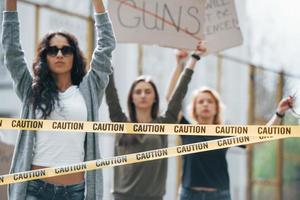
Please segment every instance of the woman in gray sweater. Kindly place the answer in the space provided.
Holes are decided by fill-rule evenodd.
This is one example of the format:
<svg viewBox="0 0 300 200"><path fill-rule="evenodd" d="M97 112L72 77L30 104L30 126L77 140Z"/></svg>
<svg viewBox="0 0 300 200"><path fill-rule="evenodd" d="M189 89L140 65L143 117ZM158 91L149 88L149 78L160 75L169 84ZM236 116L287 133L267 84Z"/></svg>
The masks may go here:
<svg viewBox="0 0 300 200"><path fill-rule="evenodd" d="M109 109L110 117L111 121L116 122L156 123L176 123L179 111L180 113L182 101L187 91L188 85L191 79L192 74L197 61L197 55L207 50L202 46L198 44L195 58L191 58L189 63L181 76L180 81L168 105L167 111L163 115L159 115L159 96L155 84L148 78L143 76L136 79L133 83L130 89L127 102L129 117L127 117L121 108L114 82L114 77L111 75L106 91L106 99ZM119 166L114 168L114 184L113 193L115 200L162 200L165 193L165 188L167 172L167 159L161 159L142 163L138 163L130 165ZM121 155L168 147L167 136L157 135L134 135L122 134L115 137L115 155Z"/></svg>
<svg viewBox="0 0 300 200"><path fill-rule="evenodd" d="M101 0L93 0L95 12L95 25L97 33L97 45L95 49L89 70L86 72L86 63L75 37L69 33L63 32L57 32L46 34L38 46L36 56L33 65L33 76L29 72L20 43L18 14L16 10L17 4L16 0L6 0L6 11L4 11L2 40L5 59L5 64L9 71L14 82L15 89L18 96L23 103L23 107L21 117L27 119L44 119L67 120L98 121L98 109L101 103L111 70L111 54L115 46L115 40L110 21ZM12 173L78 163L85 161L99 159L100 154L97 134L93 133L86 134L85 132L69 134L23 130L19 134L16 144L10 172ZM103 185L102 172L98 170L85 173L78 173L9 185L8 191L10 200L20 200L73 199L101 200Z"/></svg>

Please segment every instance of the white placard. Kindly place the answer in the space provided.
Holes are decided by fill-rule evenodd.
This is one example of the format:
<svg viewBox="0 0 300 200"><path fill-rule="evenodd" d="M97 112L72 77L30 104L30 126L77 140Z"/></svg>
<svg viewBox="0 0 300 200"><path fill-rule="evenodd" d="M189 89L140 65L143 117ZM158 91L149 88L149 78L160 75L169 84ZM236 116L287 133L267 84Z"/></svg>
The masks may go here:
<svg viewBox="0 0 300 200"><path fill-rule="evenodd" d="M234 0L207 0L205 8L205 27L204 31L205 39L207 43L208 53L216 52L236 46L241 45L243 41L241 32L240 28L238 24L238 20Z"/></svg>
<svg viewBox="0 0 300 200"><path fill-rule="evenodd" d="M242 35L238 23L234 0L146 0L109 0L109 4L108 8L112 19L118 43L123 42L145 44L154 44L176 48L183 48L193 50L200 39L205 39L207 43L208 53L213 53L242 44Z"/></svg>
<svg viewBox="0 0 300 200"><path fill-rule="evenodd" d="M157 44L163 46L178 48L194 49L200 39L203 39L204 16L205 0L109 0L109 4L108 9L113 23L116 36L118 42L128 42L144 44Z"/></svg>

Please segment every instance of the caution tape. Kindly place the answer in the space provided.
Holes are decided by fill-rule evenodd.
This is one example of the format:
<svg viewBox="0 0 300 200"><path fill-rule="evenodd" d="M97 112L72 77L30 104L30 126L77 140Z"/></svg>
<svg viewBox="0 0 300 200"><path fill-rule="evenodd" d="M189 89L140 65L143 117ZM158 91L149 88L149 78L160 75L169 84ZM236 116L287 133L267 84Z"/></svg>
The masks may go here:
<svg viewBox="0 0 300 200"><path fill-rule="evenodd" d="M46 120L20 119L14 118L0 118L0 129L30 130L41 131L79 132L111 133L141 134L177 135L191 135L200 136L202 135L219 136L271 136L300 137L300 126L277 126L237 125L209 125L187 124L168 124L146 123L129 123L107 122L76 121Z"/></svg>
<svg viewBox="0 0 300 200"><path fill-rule="evenodd" d="M262 126L252 125L248 126L226 125L214 125L180 124L122 123L71 121L45 120L18 119L14 118L0 118L0 129L16 129L41 131L84 132L109 133L143 134L178 135L192 135L199 136L203 135L220 136L236 136L227 138L172 147L153 150L114 157L110 158L84 162L77 164L60 167L47 168L11 174L0 176L0 185L4 185L40 179L99 169L124 165L154 160L189 154L226 148L236 146L256 143L292 137L300 137L300 126Z"/></svg>
<svg viewBox="0 0 300 200"><path fill-rule="evenodd" d="M91 161L84 162L77 164L60 167L47 168L36 170L22 172L0 176L0 185L4 185L23 182L32 180L52 177L93 170L124 165L154 160L189 154L202 152L226 148L237 146L274 140L277 139L287 138L284 136L280 136L274 137L270 136L261 138L257 137L249 136L235 136L237 137L232 137L215 140L171 147L136 153L119 156Z"/></svg>

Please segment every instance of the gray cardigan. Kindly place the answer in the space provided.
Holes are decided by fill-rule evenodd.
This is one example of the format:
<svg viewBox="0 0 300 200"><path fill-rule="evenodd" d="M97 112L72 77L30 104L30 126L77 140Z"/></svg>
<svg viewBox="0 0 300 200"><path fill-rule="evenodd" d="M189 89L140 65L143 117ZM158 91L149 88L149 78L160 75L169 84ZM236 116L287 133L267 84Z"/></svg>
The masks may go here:
<svg viewBox="0 0 300 200"><path fill-rule="evenodd" d="M98 110L102 100L104 92L109 80L109 75L112 71L111 66L111 54L115 46L115 40L110 20L107 13L95 15L95 25L97 33L97 45L94 51L91 63L91 67L87 74L79 85L79 89L83 96L87 108L88 116L88 121L98 121ZM17 12L4 12L2 40L4 55L5 65L8 69L14 82L14 86L17 94L23 103L21 118L35 119L35 115L31 106L25 105L32 83L32 77L29 72L24 57L24 53L21 48L19 36L19 24ZM33 157L34 140L36 135L34 131L22 131L19 132L14 152L10 173L20 172L30 170ZM86 200L101 200L103 195L103 179L101 170L91 171L86 173ZM98 139L98 135L94 133L87 133L85 141L85 161L92 160L100 158L100 153ZM8 189L9 200L25 200L28 182L24 182L10 185Z"/></svg>

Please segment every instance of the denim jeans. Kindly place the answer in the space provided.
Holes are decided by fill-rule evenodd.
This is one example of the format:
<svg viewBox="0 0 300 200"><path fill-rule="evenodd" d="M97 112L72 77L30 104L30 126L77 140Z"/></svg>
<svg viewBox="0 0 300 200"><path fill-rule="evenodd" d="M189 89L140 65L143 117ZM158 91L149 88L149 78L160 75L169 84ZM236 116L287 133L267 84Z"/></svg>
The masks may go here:
<svg viewBox="0 0 300 200"><path fill-rule="evenodd" d="M229 190L218 190L214 192L203 192L197 191L187 188L181 188L180 195L180 200L231 200L230 194Z"/></svg>
<svg viewBox="0 0 300 200"><path fill-rule="evenodd" d="M28 183L27 193L26 198L26 200L83 200L84 198L85 186L85 182L81 183L72 185L56 185L52 184L39 180L33 180Z"/></svg>

